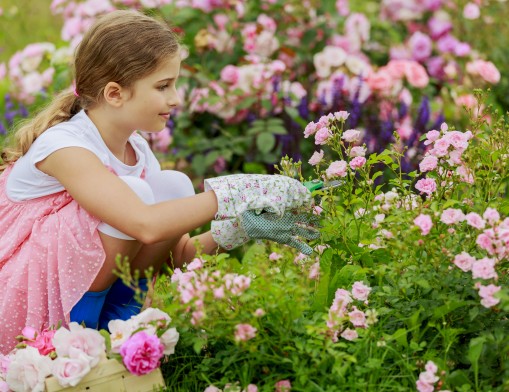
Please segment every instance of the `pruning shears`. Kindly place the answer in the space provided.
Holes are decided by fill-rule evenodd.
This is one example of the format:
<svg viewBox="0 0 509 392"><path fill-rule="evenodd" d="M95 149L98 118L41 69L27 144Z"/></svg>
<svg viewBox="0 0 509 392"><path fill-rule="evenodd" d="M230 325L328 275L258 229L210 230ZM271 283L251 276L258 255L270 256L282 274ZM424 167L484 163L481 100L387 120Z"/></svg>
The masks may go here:
<svg viewBox="0 0 509 392"><path fill-rule="evenodd" d="M305 182L304 181L304 186L311 192L318 190L322 190L332 188L338 187L344 183L344 181L338 180L327 181L323 181L319 179L313 179L313 180Z"/></svg>

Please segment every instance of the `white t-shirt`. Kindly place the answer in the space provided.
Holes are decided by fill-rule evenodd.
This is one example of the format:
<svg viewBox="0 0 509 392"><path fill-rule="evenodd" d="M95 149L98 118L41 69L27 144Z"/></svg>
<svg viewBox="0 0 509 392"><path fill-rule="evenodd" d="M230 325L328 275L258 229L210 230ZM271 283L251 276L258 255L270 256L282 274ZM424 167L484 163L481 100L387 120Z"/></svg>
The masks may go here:
<svg viewBox="0 0 509 392"><path fill-rule="evenodd" d="M85 148L97 155L104 165L113 169L118 176L131 176L140 177L145 168L145 176L161 170L160 165L145 139L140 135L134 132L128 139L136 154L137 162L134 166L127 165L115 157L105 144L99 132L83 109L68 121L56 125L43 132L34 142L26 154L16 161L7 181L6 188L7 196L14 201L27 200L52 194L62 191L64 188L57 179L41 171L36 167L36 163L42 161L52 153L62 148L71 147L80 147Z"/></svg>

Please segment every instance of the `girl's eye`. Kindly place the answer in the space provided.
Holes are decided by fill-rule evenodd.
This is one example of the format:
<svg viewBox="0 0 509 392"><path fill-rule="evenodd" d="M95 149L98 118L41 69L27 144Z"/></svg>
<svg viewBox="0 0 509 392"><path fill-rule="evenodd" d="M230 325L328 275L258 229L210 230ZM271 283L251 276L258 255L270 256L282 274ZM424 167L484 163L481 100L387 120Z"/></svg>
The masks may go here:
<svg viewBox="0 0 509 392"><path fill-rule="evenodd" d="M168 88L168 84L164 84L166 85L159 86L158 89L158 90L163 91L167 88Z"/></svg>

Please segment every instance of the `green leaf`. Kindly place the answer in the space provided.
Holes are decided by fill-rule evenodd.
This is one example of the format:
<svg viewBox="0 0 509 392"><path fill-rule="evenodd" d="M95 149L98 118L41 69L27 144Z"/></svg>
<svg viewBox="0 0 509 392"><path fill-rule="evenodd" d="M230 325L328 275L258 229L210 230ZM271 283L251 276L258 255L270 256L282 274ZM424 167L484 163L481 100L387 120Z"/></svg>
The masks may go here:
<svg viewBox="0 0 509 392"><path fill-rule="evenodd" d="M256 139L256 144L259 151L263 153L267 153L271 151L274 147L276 142L275 138L273 134L268 132L263 132L258 135Z"/></svg>
<svg viewBox="0 0 509 392"><path fill-rule="evenodd" d="M451 301L439 307L434 309L433 313L433 317L430 319L434 321L443 317L447 314L451 312L460 307L464 306L468 304L468 302L464 301Z"/></svg>

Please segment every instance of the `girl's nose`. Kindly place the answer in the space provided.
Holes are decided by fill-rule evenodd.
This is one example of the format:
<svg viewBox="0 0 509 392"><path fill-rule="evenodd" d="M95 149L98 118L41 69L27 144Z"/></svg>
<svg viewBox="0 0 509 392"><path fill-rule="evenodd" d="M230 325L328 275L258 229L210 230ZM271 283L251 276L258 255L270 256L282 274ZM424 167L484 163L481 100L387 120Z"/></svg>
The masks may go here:
<svg viewBox="0 0 509 392"><path fill-rule="evenodd" d="M171 90L168 100L168 102L169 106L174 107L180 106L181 104L181 99L175 87L174 86Z"/></svg>

